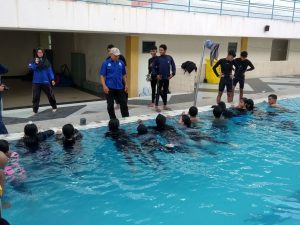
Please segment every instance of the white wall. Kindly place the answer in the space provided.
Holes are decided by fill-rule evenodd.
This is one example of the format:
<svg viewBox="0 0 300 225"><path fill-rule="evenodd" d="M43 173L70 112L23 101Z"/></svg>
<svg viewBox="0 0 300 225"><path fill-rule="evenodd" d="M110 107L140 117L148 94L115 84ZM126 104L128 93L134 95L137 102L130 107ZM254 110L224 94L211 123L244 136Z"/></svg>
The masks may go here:
<svg viewBox="0 0 300 225"><path fill-rule="evenodd" d="M130 33L141 34L162 34L185 35L220 36L231 36L288 38L300 38L300 22L289 22L277 20L258 19L245 17L231 16L222 16L209 14L193 13L174 11L128 7L112 5L106 5L94 3L88 3L80 1L54 0L0 0L0 29L9 29L52 30L102 32ZM265 25L270 25L270 32L264 32Z"/></svg>
<svg viewBox="0 0 300 225"><path fill-rule="evenodd" d="M74 52L85 53L86 63L86 78L88 81L99 82L99 68L102 62L106 59L107 55L107 44L113 44L120 49L121 53L125 55L125 35L105 34L95 34L91 33L87 34L82 34L76 33L74 36Z"/></svg>
<svg viewBox="0 0 300 225"><path fill-rule="evenodd" d="M6 65L10 72L6 75L23 75L28 73L28 64L33 58L33 49L39 46L40 41L38 32L31 32L9 31L0 31L0 63Z"/></svg>

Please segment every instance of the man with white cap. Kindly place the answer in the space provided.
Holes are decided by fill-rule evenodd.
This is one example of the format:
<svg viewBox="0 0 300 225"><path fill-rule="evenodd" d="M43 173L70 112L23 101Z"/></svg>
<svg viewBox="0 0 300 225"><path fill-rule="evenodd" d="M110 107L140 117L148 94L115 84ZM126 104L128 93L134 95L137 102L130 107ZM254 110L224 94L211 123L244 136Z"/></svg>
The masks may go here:
<svg viewBox="0 0 300 225"><path fill-rule="evenodd" d="M120 103L120 108L122 117L128 117L129 115L126 94L125 94L128 90L126 75L126 71L124 63L119 59L120 51L118 48L113 48L109 51L111 51L111 57L103 62L99 72L101 84L102 84L103 90L106 95L107 103L107 108L110 119L116 118L114 107L114 102L115 100Z"/></svg>

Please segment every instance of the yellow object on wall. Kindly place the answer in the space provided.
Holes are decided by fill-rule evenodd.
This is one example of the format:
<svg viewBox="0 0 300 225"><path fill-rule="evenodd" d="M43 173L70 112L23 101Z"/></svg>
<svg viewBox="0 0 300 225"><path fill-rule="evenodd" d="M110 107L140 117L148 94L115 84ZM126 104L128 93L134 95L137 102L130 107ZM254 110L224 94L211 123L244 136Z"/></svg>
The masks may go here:
<svg viewBox="0 0 300 225"><path fill-rule="evenodd" d="M138 95L138 65L139 37L137 36L127 36L126 39L126 53L127 71L128 79L127 77L128 86L129 90L128 91L129 97L137 97Z"/></svg>
<svg viewBox="0 0 300 225"><path fill-rule="evenodd" d="M210 59L206 59L205 62L206 60L206 65L205 76L208 83L214 84L218 84L220 80L220 77L217 77L214 73L211 65L210 64ZM220 65L217 69L217 70L220 75L221 71ZM214 65L216 62L216 61L212 64Z"/></svg>

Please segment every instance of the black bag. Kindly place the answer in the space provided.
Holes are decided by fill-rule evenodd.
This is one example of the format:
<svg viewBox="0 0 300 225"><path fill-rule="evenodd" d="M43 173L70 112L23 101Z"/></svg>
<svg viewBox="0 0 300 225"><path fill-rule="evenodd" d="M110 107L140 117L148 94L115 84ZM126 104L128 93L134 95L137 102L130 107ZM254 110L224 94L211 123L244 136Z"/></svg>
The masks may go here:
<svg viewBox="0 0 300 225"><path fill-rule="evenodd" d="M197 67L195 63L191 61L187 61L183 63L182 63L181 67L184 71L184 73L186 72L191 73L194 69L196 73L197 71Z"/></svg>

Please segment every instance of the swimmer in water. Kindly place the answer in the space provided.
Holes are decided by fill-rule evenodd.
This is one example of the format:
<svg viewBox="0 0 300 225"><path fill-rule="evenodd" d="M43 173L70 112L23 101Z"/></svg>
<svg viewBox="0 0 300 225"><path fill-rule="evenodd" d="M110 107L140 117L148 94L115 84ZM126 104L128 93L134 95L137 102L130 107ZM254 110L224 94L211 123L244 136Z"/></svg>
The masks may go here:
<svg viewBox="0 0 300 225"><path fill-rule="evenodd" d="M27 188L26 188L24 183L27 177L26 176L26 172L24 168L19 164L19 154L16 152L10 151L9 147L9 143L5 140L0 140L0 151L4 153L7 157L8 158L8 162L4 169L4 174L5 172L6 179L14 188L16 190L20 192L27 192Z"/></svg>
<svg viewBox="0 0 300 225"><path fill-rule="evenodd" d="M198 108L194 106L193 106L189 108L189 112L188 113L190 117L192 123L194 123L198 121L200 119L197 117L198 113Z"/></svg>
<svg viewBox="0 0 300 225"><path fill-rule="evenodd" d="M51 136L52 136L56 133L52 130L47 130L43 132L38 132L38 130L37 126L33 123L28 123L24 128L24 137L19 140L17 144L18 147L26 147L30 152L34 152L38 150L39 150L40 146L39 144L44 141Z"/></svg>
<svg viewBox="0 0 300 225"><path fill-rule="evenodd" d="M139 159L142 163L147 164L149 163L144 160L144 157L140 158L141 154L143 157L144 155L140 148L135 142L131 140L130 136L122 129L119 128L120 124L118 119L114 118L109 121L108 126L109 131L105 133L105 137L107 137L113 140L114 144L118 151L119 151L123 154L127 164L130 165L134 165L134 163L133 156Z"/></svg>
<svg viewBox="0 0 300 225"><path fill-rule="evenodd" d="M73 146L82 139L82 135L77 129L76 130L72 124L65 124L62 128L62 132L60 131L59 130L56 134L56 138L59 142L60 140L65 149L73 149Z"/></svg>

